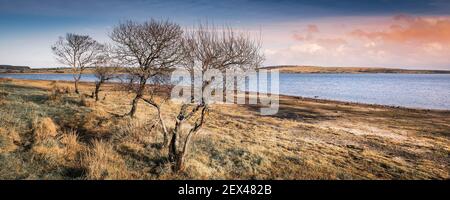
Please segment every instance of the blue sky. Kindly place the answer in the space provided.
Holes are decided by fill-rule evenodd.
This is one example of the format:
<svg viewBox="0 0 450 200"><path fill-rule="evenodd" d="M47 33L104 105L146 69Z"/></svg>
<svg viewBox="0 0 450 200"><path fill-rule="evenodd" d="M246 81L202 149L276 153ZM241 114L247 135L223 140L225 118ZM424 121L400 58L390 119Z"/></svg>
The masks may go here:
<svg viewBox="0 0 450 200"><path fill-rule="evenodd" d="M121 20L131 19L141 21L152 17L159 19L169 19L188 27L201 20L212 21L216 24L226 24L249 31L261 31L263 35L263 50L266 54L266 65L287 64L304 64L333 66L342 65L352 66L359 65L420 68L428 68L445 69L450 67L450 61L440 57L447 55L435 52L429 62L406 61L401 63L395 55L391 60L376 60L369 51L374 49L367 49L367 54L362 55L361 60L351 58L343 59L349 55L334 58L331 54L335 52L326 52L326 45L320 45L319 41L341 38L347 42L345 48L354 48L368 41L350 41L346 33L358 28L366 28L371 31L382 28L390 31L388 27L377 27L391 23L397 23L394 18L399 14L407 15L416 20L423 20L430 18L444 18L445 23L450 13L450 1L442 0L334 0L282 0L278 1L258 0L234 0L220 1L198 0L175 0L171 1L145 0L79 0L75 1L57 0L0 0L0 64L27 65L37 67L58 66L50 50L50 46L59 36L69 32L88 34L101 42L108 42L107 35L111 28ZM436 50L443 46L447 45L446 40L442 44L438 41L430 40L422 44ZM310 25L317 26L319 31L312 33L307 33ZM311 34L310 40L297 40L300 34L306 35ZM336 32L336 23L345 26L347 32L340 30ZM398 45L394 47L390 44L383 43L384 48L402 49ZM371 23L373 27L361 27ZM383 51L386 53L397 54L392 51ZM419 54L424 52L412 52L412 54ZM355 49L349 52L360 52ZM415 24L405 24L410 27ZM436 62L436 55L440 60Z"/></svg>

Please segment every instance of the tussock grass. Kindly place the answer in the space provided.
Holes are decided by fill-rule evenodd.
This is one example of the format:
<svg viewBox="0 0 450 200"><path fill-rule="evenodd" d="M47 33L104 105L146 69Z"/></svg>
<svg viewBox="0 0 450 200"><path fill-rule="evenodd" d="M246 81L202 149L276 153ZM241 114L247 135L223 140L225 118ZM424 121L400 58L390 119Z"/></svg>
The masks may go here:
<svg viewBox="0 0 450 200"><path fill-rule="evenodd" d="M14 129L8 130L2 127L0 127L0 154L9 153L15 151L18 147L21 141L21 137L19 135Z"/></svg>
<svg viewBox="0 0 450 200"><path fill-rule="evenodd" d="M59 141L64 147L64 156L66 164L72 167L76 167L80 168L81 167L80 162L81 158L81 154L86 151L86 147L82 144L80 143L77 132L72 130L66 132L62 134L62 136Z"/></svg>
<svg viewBox="0 0 450 200"><path fill-rule="evenodd" d="M44 118L36 119L34 120L32 125L35 142L39 142L48 139L54 139L57 135L58 134L57 130L58 128L51 118L46 117Z"/></svg>
<svg viewBox="0 0 450 200"><path fill-rule="evenodd" d="M61 165L65 162L64 161L65 150L59 142L58 140L50 138L46 138L34 144L33 145L31 149L32 157L34 159L39 159L39 160L44 162L50 166L52 167L56 167Z"/></svg>
<svg viewBox="0 0 450 200"><path fill-rule="evenodd" d="M92 147L88 150L83 159L82 162L87 172L86 177L89 179L99 180L110 179L127 179L131 178L126 167L125 163L118 153L112 148L112 145L102 141L94 141Z"/></svg>

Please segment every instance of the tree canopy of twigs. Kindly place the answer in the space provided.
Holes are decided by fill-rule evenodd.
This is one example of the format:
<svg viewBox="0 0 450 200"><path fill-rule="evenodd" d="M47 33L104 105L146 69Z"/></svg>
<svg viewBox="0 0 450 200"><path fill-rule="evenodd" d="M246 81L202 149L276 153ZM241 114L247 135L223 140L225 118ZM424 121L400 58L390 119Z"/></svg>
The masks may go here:
<svg viewBox="0 0 450 200"><path fill-rule="evenodd" d="M85 35L80 35L71 33L67 33L65 37L60 37L58 40L51 48L56 57L57 61L62 64L67 65L71 67L73 71L73 76L75 83L75 92L79 95L78 83L81 78L82 74L86 67L92 66L96 61L97 57L101 52L103 48L101 44L100 44L89 36Z"/></svg>
<svg viewBox="0 0 450 200"><path fill-rule="evenodd" d="M131 21L124 22L115 27L110 36L116 45L115 52L116 56L123 66L127 66L130 88L135 94L129 116L135 116L138 101L142 98L146 89L148 80L164 72L180 63L183 57L182 50L180 43L182 38L183 30L178 24L167 21L159 21L152 19L143 23L139 23Z"/></svg>

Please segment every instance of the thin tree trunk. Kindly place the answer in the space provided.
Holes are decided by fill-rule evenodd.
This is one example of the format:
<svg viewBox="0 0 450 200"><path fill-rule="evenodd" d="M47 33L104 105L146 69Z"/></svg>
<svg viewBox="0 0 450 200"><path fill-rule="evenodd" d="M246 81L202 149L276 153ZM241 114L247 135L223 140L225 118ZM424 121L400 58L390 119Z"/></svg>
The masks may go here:
<svg viewBox="0 0 450 200"><path fill-rule="evenodd" d="M174 166L175 171L180 171L184 169L184 166L187 149L188 149L191 141L192 136L194 135L196 131L194 132L190 132L187 137L184 143L184 146L182 150L178 152L177 156L175 157L177 158L175 168Z"/></svg>
<svg viewBox="0 0 450 200"><path fill-rule="evenodd" d="M195 99L195 78L194 71L192 71L190 75L191 77L191 103L194 103Z"/></svg>
<svg viewBox="0 0 450 200"><path fill-rule="evenodd" d="M81 94L79 93L78 84L78 80L75 80L75 84L74 82L75 86L75 93L77 94Z"/></svg>
<svg viewBox="0 0 450 200"><path fill-rule="evenodd" d="M95 92L94 90L95 100L96 102L99 101L99 95L100 89L102 82L103 81L98 81L95 86Z"/></svg>
<svg viewBox="0 0 450 200"><path fill-rule="evenodd" d="M168 145L169 141L168 136L169 134L164 120L162 116L161 108L162 107L151 100L147 99L143 99L144 101L157 109L158 116L159 118L159 122L162 128L163 132L163 140L162 147L166 147Z"/></svg>
<svg viewBox="0 0 450 200"><path fill-rule="evenodd" d="M136 112L137 108L138 101L140 100L141 96L140 94L137 94L133 100L132 103L132 107L128 115L131 117L135 117Z"/></svg>
<svg viewBox="0 0 450 200"><path fill-rule="evenodd" d="M163 131L163 143L162 147L166 147L167 146L169 141L168 140L168 131L164 121L162 117L162 115L160 107L159 106L157 107L160 123L161 124Z"/></svg>
<svg viewBox="0 0 450 200"><path fill-rule="evenodd" d="M136 91L136 95L132 102L132 107L128 115L132 117L136 117L135 116L137 110L137 106L140 99L142 99L144 91L146 85L146 81L145 77L141 77L141 78L138 90Z"/></svg>
<svg viewBox="0 0 450 200"><path fill-rule="evenodd" d="M79 81L81 78L81 72L78 74L74 74L73 77L74 77L75 91L76 94L80 94L78 84L79 86Z"/></svg>
<svg viewBox="0 0 450 200"><path fill-rule="evenodd" d="M178 132L175 130L174 129L172 136L169 146L169 154L168 152L169 161L173 163L174 162L178 159L176 159L177 153L177 144Z"/></svg>

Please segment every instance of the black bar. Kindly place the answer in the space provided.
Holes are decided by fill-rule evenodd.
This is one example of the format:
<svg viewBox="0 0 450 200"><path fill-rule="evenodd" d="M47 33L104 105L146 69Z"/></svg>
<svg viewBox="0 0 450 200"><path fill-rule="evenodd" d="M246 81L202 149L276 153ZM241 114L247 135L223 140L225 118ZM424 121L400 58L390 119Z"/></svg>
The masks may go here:
<svg viewBox="0 0 450 200"><path fill-rule="evenodd" d="M341 197L349 199L382 198L391 197L394 195L399 195L403 197L421 197L428 198L432 196L449 196L449 181L0 181L0 194L10 193L17 197L23 195L35 197L54 198L60 198L67 195L72 198L99 197L104 197L108 196L117 198L132 199L143 197L166 197L163 199L278 199L286 199L286 197L304 197L308 196L317 198L328 197ZM187 188L200 193L192 194L180 194ZM207 195L205 187L212 188L210 193ZM253 185L257 192L251 190ZM245 186L249 189L245 191ZM223 193L227 190L226 194Z"/></svg>

